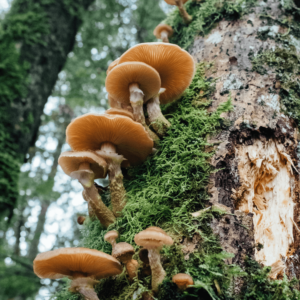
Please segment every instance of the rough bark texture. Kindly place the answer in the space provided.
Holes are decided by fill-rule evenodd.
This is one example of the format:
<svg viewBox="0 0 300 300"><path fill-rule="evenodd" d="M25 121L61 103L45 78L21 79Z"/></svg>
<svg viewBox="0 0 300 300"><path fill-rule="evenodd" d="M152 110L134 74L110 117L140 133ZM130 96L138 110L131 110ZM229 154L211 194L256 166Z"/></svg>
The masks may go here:
<svg viewBox="0 0 300 300"><path fill-rule="evenodd" d="M230 92L234 109L226 116L230 122L229 129L221 132L218 136L211 137L211 142L215 144L216 153L210 162L219 170L211 176L210 191L211 196L210 205L217 203L225 206L228 213L219 220L215 219L211 225L214 232L219 236L223 248L236 256L229 263L235 263L243 267L245 255L252 258L264 257L263 263L267 266L272 259L266 257L271 253L268 247L276 237L276 231L273 225L269 225L269 232L265 229L258 232L259 223L273 216L277 227L284 231L289 241L282 259L286 268L285 272L290 276L300 277L299 266L299 251L295 252L299 247L299 181L298 172L294 166L298 166L297 149L297 126L293 120L281 113L279 90L280 85L276 84L276 74L270 70L263 75L253 71L251 57L257 55L259 51L274 50L277 45L274 39L269 38L263 41L259 38L258 34L266 24L259 16L266 13L264 8L268 7L268 15L275 20L286 13L280 8L280 1L270 0L258 3L248 14L236 21L229 21L223 20L205 37L197 37L189 50L197 62L203 61L214 62L214 68L208 72L207 77L217 78L216 91L209 111L214 111L219 105L227 100ZM288 29L273 25L270 32L285 33ZM285 190L277 191L282 181L280 175L286 179ZM257 242L263 240L265 244L265 249L259 251ZM242 282L235 282L236 294L240 289ZM269 208L275 205L275 213L270 213ZM293 218L284 217L291 213ZM264 251L270 253L262 255ZM282 270L278 275L284 274ZM268 178L265 182L264 175ZM292 238L289 231L293 232ZM277 213L278 219L274 218Z"/></svg>
<svg viewBox="0 0 300 300"><path fill-rule="evenodd" d="M27 75L23 78L25 82L17 82L24 87L25 91L18 96L14 95L12 100L4 97L0 99L2 122L1 126L6 129L9 140L2 138L0 146L15 160L22 164L30 147L34 146L40 124L40 118L43 112L44 106L55 84L58 74L61 70L67 58L68 53L72 50L74 43L76 34L81 23L83 13L94 0L74 0L71 4L64 1L48 1L40 0L32 2L32 1L17 0L13 2L11 10L4 21L4 30L1 39L1 43L5 43L8 40L14 42L19 52L19 65L25 62L27 63ZM7 200L11 195L3 195L3 200L1 199L0 204L1 212L5 209L11 214L16 201L16 195L13 195L9 201ZM3 75L4 81L9 75L10 69L0 69L0 79ZM42 21L38 24L31 24L32 20L40 14ZM35 36L38 26L44 27L44 33ZM2 176L8 178L6 174L9 171L0 169ZM10 186L11 191L16 190L17 186ZM19 86L12 86L11 89L17 89ZM14 185L11 178L8 183ZM8 148L7 142L12 146ZM18 29L11 26L19 26ZM20 34L20 30L25 31Z"/></svg>

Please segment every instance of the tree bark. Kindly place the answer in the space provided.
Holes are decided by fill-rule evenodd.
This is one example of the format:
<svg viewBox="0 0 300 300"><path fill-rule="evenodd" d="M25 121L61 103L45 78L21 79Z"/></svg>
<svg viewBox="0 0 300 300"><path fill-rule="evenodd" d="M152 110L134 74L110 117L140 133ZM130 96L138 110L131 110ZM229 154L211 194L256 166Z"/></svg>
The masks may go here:
<svg viewBox="0 0 300 300"><path fill-rule="evenodd" d="M29 148L34 146L41 121L40 119L46 102L52 91L58 75L66 61L68 53L72 50L76 34L81 23L83 14L94 0L75 0L66 5L65 1L15 0L3 23L3 31L0 36L0 42L3 48L8 47L14 44L17 49L18 62L13 73L11 69L14 61L7 63L7 68L0 69L0 81L6 82L8 77L14 79L20 76L17 83L1 87L4 94L0 94L0 102L1 128L8 135L0 140L1 158L4 162L8 159L14 162L23 163ZM0 164L0 173L7 182L0 189L6 192L0 196L0 208L3 217L3 211L11 215L16 202L17 192L15 174L10 178L11 170L6 170L7 166ZM18 73L25 62L27 64L25 76ZM11 167L18 173L18 164Z"/></svg>
<svg viewBox="0 0 300 300"><path fill-rule="evenodd" d="M257 4L249 14L236 21L222 20L206 37L197 37L189 50L197 62L203 61L214 62L213 68L206 73L207 77L218 78L212 104L209 110L214 110L231 96L234 109L226 115L232 125L210 140L215 146L216 152L211 162L218 171L212 175L209 189L211 197L210 204L221 205L229 213L219 220L214 220L211 225L214 232L219 236L224 250L232 253L236 256L227 263L238 263L243 269L245 256L261 261L266 266L272 266L272 278L284 275L300 277L299 266L299 243L300 239L298 214L299 210L299 172L297 152L297 138L298 130L296 122L288 116L283 114L280 108L280 85L274 71L270 68L262 75L252 70L251 58L266 50L272 50L281 46L272 36L272 30L279 34L288 34L288 28L279 26L268 26L270 34L264 41L257 35L266 28L267 21L259 16L265 15L265 7L268 7L268 17L275 20L288 15L280 5L280 0L269 0ZM235 283L236 293L241 289L241 281ZM278 272L275 267L282 264ZM299 55L299 47L295 50Z"/></svg>

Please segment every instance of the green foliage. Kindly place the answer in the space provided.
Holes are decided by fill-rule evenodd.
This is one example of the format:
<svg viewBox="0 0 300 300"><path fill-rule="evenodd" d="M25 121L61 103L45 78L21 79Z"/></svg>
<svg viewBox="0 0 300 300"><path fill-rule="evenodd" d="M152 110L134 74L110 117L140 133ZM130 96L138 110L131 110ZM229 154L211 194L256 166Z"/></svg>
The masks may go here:
<svg viewBox="0 0 300 300"><path fill-rule="evenodd" d="M133 3L131 0L96 0L91 6L88 14L84 15L84 22L82 27L76 38L76 43L72 53L70 53L65 67L63 71L60 75L53 95L63 97L68 105L74 108L82 107L89 108L92 106L101 107L107 107L107 102L103 88L105 85L106 71L110 63L117 58L132 45L138 43L155 41L155 37L152 33L153 28L166 16L159 6L159 1L138 0Z"/></svg>
<svg viewBox="0 0 300 300"><path fill-rule="evenodd" d="M188 1L185 5L186 10L193 18L192 22L188 25L185 25L181 17L177 8L171 13L165 21L165 23L173 27L174 31L174 35L170 40L171 43L177 44L183 48L188 48L191 44L196 36L203 36L209 33L213 29L217 22L218 22L224 18L227 20L238 20L244 13L249 13L249 9L251 9L256 1L254 0L233 0L229 1L223 0L207 0L203 1Z"/></svg>
<svg viewBox="0 0 300 300"><path fill-rule="evenodd" d="M247 278L245 278L245 282L244 287L242 293L241 299L246 300L286 300L294 300L299 299L300 295L300 291L296 289L299 283L297 279L288 280L285 274L283 280L272 280L267 277L271 269L270 267L265 267L263 268L255 261L248 258L245 260L246 266L246 270L248 274Z"/></svg>

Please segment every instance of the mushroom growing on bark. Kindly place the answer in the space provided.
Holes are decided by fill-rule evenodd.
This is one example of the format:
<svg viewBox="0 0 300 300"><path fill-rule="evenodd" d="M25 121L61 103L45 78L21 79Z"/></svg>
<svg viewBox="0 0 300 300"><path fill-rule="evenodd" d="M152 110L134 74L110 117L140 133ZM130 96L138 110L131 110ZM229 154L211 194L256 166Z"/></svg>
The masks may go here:
<svg viewBox="0 0 300 300"><path fill-rule="evenodd" d="M188 52L175 45L161 42L159 43L145 43L136 45L125 52L120 58L120 64L127 62L133 62L135 61L142 62L154 68L158 72L161 79L161 88L165 89L164 93L160 88L151 99L144 99L147 101L147 108L149 119L155 130L161 134L163 134L166 128L170 127L170 123L166 119L161 113L160 104L167 104L179 98L190 84L193 78L195 70L195 66L193 58Z"/></svg>
<svg viewBox="0 0 300 300"><path fill-rule="evenodd" d="M86 114L77 118L70 123L66 129L67 143L76 151L81 151L90 150L94 151L107 162L110 185L111 200L114 216L120 216L123 209L126 204L125 198L126 194L123 184L123 177L121 169L121 163L126 159L130 165L135 165L142 162L151 154L153 146L153 142L142 125L125 116L104 114Z"/></svg>
<svg viewBox="0 0 300 300"><path fill-rule="evenodd" d="M119 234L116 230L112 230L108 232L104 235L104 240L112 245L112 249L113 251L116 245L116 240L119 236Z"/></svg>
<svg viewBox="0 0 300 300"><path fill-rule="evenodd" d="M166 24L160 24L154 29L153 33L157 39L161 39L164 43L169 43L169 38L173 35L173 31L172 27Z"/></svg>
<svg viewBox="0 0 300 300"><path fill-rule="evenodd" d="M78 216L77 221L77 222L79 225L83 225L84 222L86 218L85 216Z"/></svg>
<svg viewBox="0 0 300 300"><path fill-rule="evenodd" d="M155 133L150 130L146 123L143 108L143 104L159 92L161 84L160 76L156 70L143 62L128 62L117 65L107 76L105 84L107 92L115 99L124 104L131 104L135 121L141 123L145 128L149 135L154 141L159 139L158 138Z"/></svg>
<svg viewBox="0 0 300 300"><path fill-rule="evenodd" d="M104 227L106 227L115 222L115 216L110 210L103 202L99 194L97 189L94 184L94 179L101 178L105 178L107 171L107 165L106 161L95 153L90 151L68 151L62 153L59 158L58 162L64 172L72 178L77 179L81 183L84 188L84 198L92 208L94 213Z"/></svg>
<svg viewBox="0 0 300 300"><path fill-rule="evenodd" d="M138 263L136 260L132 259L132 257L135 251L134 250L133 246L125 242L119 242L121 243L117 243L113 249L112 254L112 256L124 264L125 266L130 280L132 280L137 276L138 268Z"/></svg>
<svg viewBox="0 0 300 300"><path fill-rule="evenodd" d="M189 0L164 0L167 4L177 6L179 10L181 16L186 24L188 24L192 21L192 17L188 14L183 5Z"/></svg>
<svg viewBox="0 0 300 300"><path fill-rule="evenodd" d="M159 284L161 284L165 277L166 273L161 264L160 257L160 249L165 245L173 245L173 239L167 235L165 231L160 228L152 226L141 232L136 235L135 236L134 240L136 244L142 246L148 250L148 256L152 274L152 291L157 292Z"/></svg>
<svg viewBox="0 0 300 300"><path fill-rule="evenodd" d="M94 286L98 281L95 280L100 279L119 274L122 272L122 266L116 259L109 255L100 251L84 248L63 248L38 254L33 263L34 272L38 277L42 278L57 279L65 277L72 279L72 283L70 289L71 292L79 292L87 300L100 300L94 290Z"/></svg>
<svg viewBox="0 0 300 300"><path fill-rule="evenodd" d="M173 276L172 280L177 286L180 290L186 290L189 286L194 284L193 278L190 275L182 273L180 273Z"/></svg>

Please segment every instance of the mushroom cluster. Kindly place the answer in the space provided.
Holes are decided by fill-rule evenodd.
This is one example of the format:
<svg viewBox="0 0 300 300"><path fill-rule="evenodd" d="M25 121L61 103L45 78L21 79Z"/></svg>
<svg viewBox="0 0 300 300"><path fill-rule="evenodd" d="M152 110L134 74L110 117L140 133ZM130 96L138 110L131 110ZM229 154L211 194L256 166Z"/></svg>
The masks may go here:
<svg viewBox="0 0 300 300"><path fill-rule="evenodd" d="M99 299L93 287L102 279L121 274L123 270L122 264L124 265L130 281L132 281L138 276L139 262L133 258L135 251L133 246L125 242L116 242L120 234L115 230L105 233L104 240L112 244L112 254L110 255L100 251L81 247L75 248L63 248L38 254L33 263L33 267L35 274L41 278L57 279L66 277L72 280L69 290L74 293L80 293L87 300L99 300ZM164 245L168 246L173 244L172 238L167 235L165 231L158 227L152 226L134 236L137 245L143 246L139 253L140 258L150 266L151 270L152 284L152 292L157 292L159 284L164 280L166 273L161 264L159 252ZM172 279L182 291L194 282L189 275L179 274ZM179 276L176 282L174 278Z"/></svg>
<svg viewBox="0 0 300 300"><path fill-rule="evenodd" d="M66 140L72 150L61 153L58 162L64 172L73 179L77 179L83 188L82 196L88 205L89 216L98 218L102 226L106 228L115 222L118 217L122 216L122 212L126 204L126 193L123 183L122 169L139 164L145 161L149 155L155 152L153 148L164 135L171 124L163 115L159 104L166 104L178 99L190 84L194 75L194 61L190 54L176 45L165 43L142 43L131 48L109 65L105 84L111 108L103 114L89 113L78 117L69 124L66 130ZM104 239L112 245L112 256L99 251L83 248L64 248L39 254L34 261L34 272L41 278L55 279L65 277L72 278L71 291L80 293L88 300L97 300L98 297L93 288L98 279L120 274L124 265L130 281L138 276L139 262L133 258L136 249L131 245L124 242L116 242L119 235L117 231L108 231ZM164 245L169 246L173 244L173 240L159 227L149 227L136 235L134 240L136 244L143 247L139 252L139 256L144 265L141 274L151 275L153 293L157 292L166 275L160 260L160 250ZM107 189L96 184L94 180L108 176L111 205L107 206L101 199L101 192ZM155 32L166 43L172 32L172 28L162 24ZM77 220L78 224L83 224L87 218L80 215ZM180 288L191 283L183 283L184 279L180 279ZM145 119L144 108L147 112L149 120Z"/></svg>

